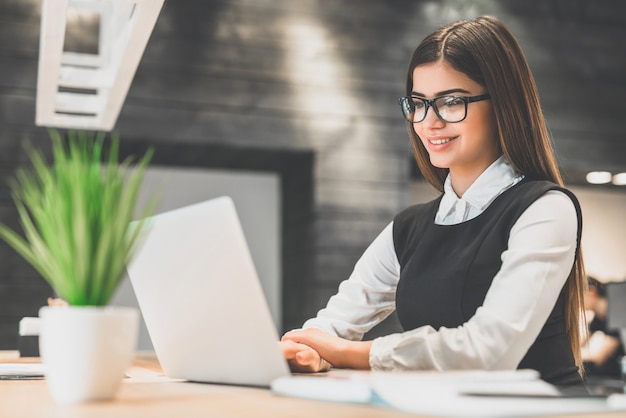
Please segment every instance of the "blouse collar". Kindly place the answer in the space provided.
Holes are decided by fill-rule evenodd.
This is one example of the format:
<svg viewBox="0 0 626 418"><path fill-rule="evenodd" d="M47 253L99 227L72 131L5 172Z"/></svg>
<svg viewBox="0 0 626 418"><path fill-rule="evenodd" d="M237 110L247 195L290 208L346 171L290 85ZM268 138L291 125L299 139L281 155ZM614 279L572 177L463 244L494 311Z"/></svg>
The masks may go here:
<svg viewBox="0 0 626 418"><path fill-rule="evenodd" d="M444 194L439 207L438 218L445 218L452 212L459 212L457 206L461 206L466 209L459 211L467 214L469 207L472 207L479 212L483 212L497 196L523 179L524 175L516 171L505 158L504 156L500 156L497 160L492 163L468 188L461 198L458 197L452 188L450 175L449 173L444 183Z"/></svg>

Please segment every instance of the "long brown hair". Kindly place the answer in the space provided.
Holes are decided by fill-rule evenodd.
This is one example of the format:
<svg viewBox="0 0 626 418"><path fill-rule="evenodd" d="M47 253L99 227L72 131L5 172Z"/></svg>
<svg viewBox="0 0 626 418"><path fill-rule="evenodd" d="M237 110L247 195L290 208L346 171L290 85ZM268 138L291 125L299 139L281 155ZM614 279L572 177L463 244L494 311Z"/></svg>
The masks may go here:
<svg viewBox="0 0 626 418"><path fill-rule="evenodd" d="M486 89L490 96L497 129L499 146L505 157L515 169L531 180L549 180L563 187L563 184L541 107L535 81L522 49L511 31L498 19L487 15L470 20L458 21L440 28L424 39L416 49L411 59L407 74L406 93L410 96L413 89L413 71L418 66L443 60L456 70L463 73ZM566 303L565 314L567 331L576 363L582 373L580 343L580 319L583 312L583 294L585 286L585 274L581 251L578 246L575 263L566 282ZM416 160L422 174L435 188L441 191L449 170L432 166L427 151L409 122L408 129Z"/></svg>

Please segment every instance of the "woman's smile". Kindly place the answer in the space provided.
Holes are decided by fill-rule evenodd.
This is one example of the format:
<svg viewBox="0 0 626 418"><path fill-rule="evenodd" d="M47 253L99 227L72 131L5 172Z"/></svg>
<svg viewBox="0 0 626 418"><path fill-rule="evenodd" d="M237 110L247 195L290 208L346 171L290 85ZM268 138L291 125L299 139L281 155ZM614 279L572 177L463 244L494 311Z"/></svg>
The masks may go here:
<svg viewBox="0 0 626 418"><path fill-rule="evenodd" d="M438 136L435 136L431 137L427 137L428 142L433 145L443 145L448 143L458 138L458 136L444 137Z"/></svg>

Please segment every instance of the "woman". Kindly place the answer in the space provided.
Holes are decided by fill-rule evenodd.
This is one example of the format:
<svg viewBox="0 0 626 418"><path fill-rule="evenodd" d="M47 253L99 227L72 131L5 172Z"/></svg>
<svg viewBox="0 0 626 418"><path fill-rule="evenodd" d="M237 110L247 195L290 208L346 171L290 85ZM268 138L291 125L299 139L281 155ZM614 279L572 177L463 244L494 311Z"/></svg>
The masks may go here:
<svg viewBox="0 0 626 418"><path fill-rule="evenodd" d="M468 369L501 370L527 368L538 370L545 381L563 385L580 383L579 315L582 309L584 271L580 254L581 214L576 197L563 188L532 75L519 44L502 22L492 17L480 17L473 20L454 22L430 34L415 50L408 71L406 97L399 99L408 127L417 162L424 177L443 194L432 202L411 207L397 215L363 254L352 273L317 316L304 324L303 329L286 333L280 344L293 371L319 371L334 367L381 370L449 370ZM363 334L395 310L405 331L362 342Z"/></svg>

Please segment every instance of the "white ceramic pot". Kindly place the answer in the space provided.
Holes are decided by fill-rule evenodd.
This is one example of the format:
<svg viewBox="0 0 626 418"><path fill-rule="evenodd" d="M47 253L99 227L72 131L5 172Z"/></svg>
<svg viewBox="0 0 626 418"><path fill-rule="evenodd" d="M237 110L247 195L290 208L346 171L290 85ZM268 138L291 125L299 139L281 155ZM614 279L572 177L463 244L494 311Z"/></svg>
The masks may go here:
<svg viewBox="0 0 626 418"><path fill-rule="evenodd" d="M40 353L45 369L45 375L52 397L59 403L68 404L92 401L108 400L113 399L131 363L136 349L139 325L139 316L137 308L119 307L71 307L42 307L38 313L41 319L40 340Z"/></svg>

